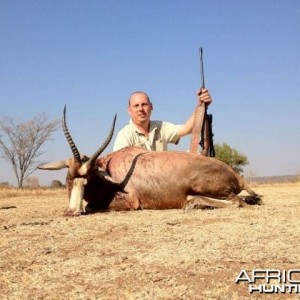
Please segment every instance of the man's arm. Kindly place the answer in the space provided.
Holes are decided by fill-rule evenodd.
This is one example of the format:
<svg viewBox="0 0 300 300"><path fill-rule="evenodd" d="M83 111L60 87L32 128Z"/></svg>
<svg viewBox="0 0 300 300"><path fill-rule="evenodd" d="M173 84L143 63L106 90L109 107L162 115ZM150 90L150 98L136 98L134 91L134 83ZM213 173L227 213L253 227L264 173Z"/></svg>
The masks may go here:
<svg viewBox="0 0 300 300"><path fill-rule="evenodd" d="M181 126L178 133L179 136L182 137L186 135L191 134L194 122L195 112L192 113L192 114L182 126L181 124ZM212 99L207 89L200 89L197 93L197 95L199 103L204 101L207 106L212 102Z"/></svg>

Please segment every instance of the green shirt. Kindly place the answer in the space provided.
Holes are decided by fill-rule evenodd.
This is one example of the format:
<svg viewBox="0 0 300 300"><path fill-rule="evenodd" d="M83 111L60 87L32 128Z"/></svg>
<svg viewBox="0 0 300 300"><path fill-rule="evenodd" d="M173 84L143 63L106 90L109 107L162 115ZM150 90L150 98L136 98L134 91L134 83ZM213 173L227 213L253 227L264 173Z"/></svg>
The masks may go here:
<svg viewBox="0 0 300 300"><path fill-rule="evenodd" d="M156 151L163 151L167 150L167 144L169 143L178 144L180 138L178 134L181 125L176 125L172 123L161 121L150 121L150 129L149 134L147 137L141 132L138 129L131 120L128 124L122 129L118 133L114 144L113 151L116 151L127 146L134 146L141 147L147 150Z"/></svg>

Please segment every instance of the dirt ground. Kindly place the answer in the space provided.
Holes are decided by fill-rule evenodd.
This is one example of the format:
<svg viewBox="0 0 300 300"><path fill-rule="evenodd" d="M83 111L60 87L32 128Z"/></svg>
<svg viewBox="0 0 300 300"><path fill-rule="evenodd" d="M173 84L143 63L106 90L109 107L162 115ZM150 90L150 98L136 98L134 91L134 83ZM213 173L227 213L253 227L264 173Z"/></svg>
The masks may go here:
<svg viewBox="0 0 300 300"><path fill-rule="evenodd" d="M235 280L241 270L266 269L278 269L283 270L300 269L300 183L261 185L254 187L255 191L263 196L264 205L230 209L196 210L186 213L181 210L113 212L90 215L71 218L62 216L67 204L66 190L38 190L32 191L0 190L0 231L1 235L0 256L0 299L7 299L300 299L300 294L249 294L247 282L236 284Z"/></svg>

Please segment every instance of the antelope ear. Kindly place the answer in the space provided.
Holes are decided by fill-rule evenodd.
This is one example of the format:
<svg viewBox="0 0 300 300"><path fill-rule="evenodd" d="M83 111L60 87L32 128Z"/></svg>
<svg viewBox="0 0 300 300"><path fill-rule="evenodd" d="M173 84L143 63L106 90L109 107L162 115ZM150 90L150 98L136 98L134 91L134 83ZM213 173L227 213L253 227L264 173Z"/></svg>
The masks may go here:
<svg viewBox="0 0 300 300"><path fill-rule="evenodd" d="M103 169L99 167L96 170L98 177L105 179L107 181L111 182L113 184L119 184L119 183L112 179L110 175Z"/></svg>
<svg viewBox="0 0 300 300"><path fill-rule="evenodd" d="M62 160L64 161L59 161L53 162L39 166L38 165L38 169L43 170L59 170L65 168L69 168L69 160Z"/></svg>

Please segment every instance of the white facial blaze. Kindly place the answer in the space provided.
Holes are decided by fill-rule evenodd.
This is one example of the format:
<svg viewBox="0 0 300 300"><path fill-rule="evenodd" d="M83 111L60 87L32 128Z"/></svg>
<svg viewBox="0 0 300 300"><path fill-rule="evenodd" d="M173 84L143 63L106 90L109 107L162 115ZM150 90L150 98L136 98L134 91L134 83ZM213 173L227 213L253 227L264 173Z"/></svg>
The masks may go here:
<svg viewBox="0 0 300 300"><path fill-rule="evenodd" d="M69 206L68 210L70 210L74 212L74 214L83 212L83 204L84 186L86 185L87 181L87 179L83 178L75 178L73 181L73 187L71 193L70 199Z"/></svg>
<svg viewBox="0 0 300 300"><path fill-rule="evenodd" d="M82 174L82 176L87 174L88 170L89 168L90 170L90 165L89 167L86 163L84 164L80 167L79 171L78 171L81 176Z"/></svg>

